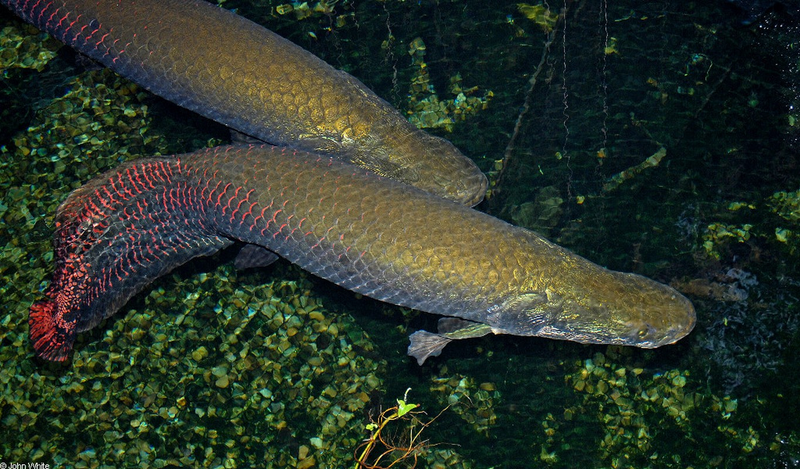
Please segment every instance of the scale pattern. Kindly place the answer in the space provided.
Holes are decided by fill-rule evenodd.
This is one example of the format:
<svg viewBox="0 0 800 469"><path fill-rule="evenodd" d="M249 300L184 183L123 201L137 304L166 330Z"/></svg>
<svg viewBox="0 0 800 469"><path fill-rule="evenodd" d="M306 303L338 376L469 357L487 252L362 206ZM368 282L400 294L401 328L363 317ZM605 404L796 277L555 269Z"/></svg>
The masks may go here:
<svg viewBox="0 0 800 469"><path fill-rule="evenodd" d="M211 254L237 240L262 246L315 274L348 289L390 303L491 325L500 332L656 347L686 335L694 323L694 312L687 300L668 287L639 276L608 271L530 232L469 208L325 156L265 145L216 147L185 155L137 160L123 164L71 193L56 214L56 270L44 301L32 305L30 317L31 335L36 353L49 360L65 360L77 332L90 328L112 314L150 281L194 257ZM586 310L582 318L576 309L567 327L598 323L599 330L586 336L561 337L545 328L560 326L556 316L546 325L539 316L571 298ZM611 319L632 322L646 320L654 333L646 343L614 331ZM536 311L525 310L531 295L548 301Z"/></svg>
<svg viewBox="0 0 800 469"><path fill-rule="evenodd" d="M486 178L474 164L447 141L418 130L390 105L353 77L330 66L310 53L255 23L202 0L0 0L24 19L88 56L168 100L265 142L331 154L383 175L450 199L471 205L481 201L487 186Z"/></svg>

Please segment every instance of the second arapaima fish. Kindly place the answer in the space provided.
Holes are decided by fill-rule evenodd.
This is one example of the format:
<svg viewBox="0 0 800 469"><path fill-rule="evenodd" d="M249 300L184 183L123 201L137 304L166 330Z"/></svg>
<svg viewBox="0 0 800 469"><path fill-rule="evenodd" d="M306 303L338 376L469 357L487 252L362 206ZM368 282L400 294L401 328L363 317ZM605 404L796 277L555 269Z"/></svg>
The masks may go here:
<svg viewBox="0 0 800 469"><path fill-rule="evenodd" d="M164 98L248 135L269 143L325 153L449 199L472 205L482 201L487 185L486 178L473 162L447 141L416 128L391 106L354 77L329 65L304 49L257 24L204 0L58 0L46 1L0 0L22 18L86 55Z"/></svg>

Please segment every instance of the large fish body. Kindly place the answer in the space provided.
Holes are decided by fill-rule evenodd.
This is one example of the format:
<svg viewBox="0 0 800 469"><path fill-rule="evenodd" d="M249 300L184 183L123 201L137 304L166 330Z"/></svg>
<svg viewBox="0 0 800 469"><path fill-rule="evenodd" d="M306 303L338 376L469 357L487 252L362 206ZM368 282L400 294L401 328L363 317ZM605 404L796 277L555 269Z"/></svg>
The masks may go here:
<svg viewBox="0 0 800 469"><path fill-rule="evenodd" d="M421 362L454 338L495 333L546 337L590 343L656 347L674 342L690 332L696 319L692 304L672 288L637 275L610 271L555 245L533 233L467 207L324 156L266 146L227 146L171 157L130 161L75 190L59 208L56 218L55 250L56 268L45 300L32 306L30 318L32 342L37 353L48 360L65 360L77 332L89 329L114 312L153 279L196 256L211 254L237 240L261 246L340 286L383 301L455 318L442 334L417 332L409 352ZM451 331L454 321L463 334Z"/></svg>
<svg viewBox="0 0 800 469"><path fill-rule="evenodd" d="M311 151L321 151L446 198L473 205L482 199L486 189L486 178L474 164L446 140L427 134L412 125L397 111L355 78L330 66L307 51L274 33L240 16L201 0L50 0L46 1L0 0L25 20L158 95L209 118L263 141Z"/></svg>

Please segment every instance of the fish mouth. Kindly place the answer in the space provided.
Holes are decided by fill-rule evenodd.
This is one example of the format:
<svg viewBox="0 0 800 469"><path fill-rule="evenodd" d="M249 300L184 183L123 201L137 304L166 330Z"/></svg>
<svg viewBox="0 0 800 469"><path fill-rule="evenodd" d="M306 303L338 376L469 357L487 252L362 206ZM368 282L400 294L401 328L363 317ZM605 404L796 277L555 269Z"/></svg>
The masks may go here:
<svg viewBox="0 0 800 469"><path fill-rule="evenodd" d="M696 322L696 318L693 313L689 319L688 324L678 324L665 330L654 327L648 324L640 325L632 328L627 339L622 339L623 345L629 345L641 348L652 349L672 344L684 338L694 329Z"/></svg>
<svg viewBox="0 0 800 469"><path fill-rule="evenodd" d="M604 330L593 329L589 330L577 329L566 324L549 325L542 328L534 335L553 339L573 341L586 344L628 346L647 349L654 349L677 342L688 335L693 329L696 323L695 317L692 313L687 324L681 323L665 329L656 327L646 323L628 323L621 327Z"/></svg>
<svg viewBox="0 0 800 469"><path fill-rule="evenodd" d="M417 184L429 193L438 194L442 197L460 204L472 207L480 203L484 199L488 186L488 178L474 166L470 164L469 167L462 169L457 177L453 177L446 175L437 174L430 177L430 182L426 187L422 187L424 181L417 181Z"/></svg>
<svg viewBox="0 0 800 469"><path fill-rule="evenodd" d="M664 338L660 341L656 343L653 347L643 347L646 348L654 348L659 347L663 345L667 345L672 344L682 339L692 332L696 324L696 319L693 315L688 325L680 327L676 327L672 328L666 333Z"/></svg>

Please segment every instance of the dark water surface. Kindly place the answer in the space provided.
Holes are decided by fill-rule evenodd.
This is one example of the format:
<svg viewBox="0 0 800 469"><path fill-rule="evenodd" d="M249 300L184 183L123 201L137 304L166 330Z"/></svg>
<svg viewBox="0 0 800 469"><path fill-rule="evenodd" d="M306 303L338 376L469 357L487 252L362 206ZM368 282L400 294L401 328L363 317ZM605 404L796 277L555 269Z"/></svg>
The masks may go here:
<svg viewBox="0 0 800 469"><path fill-rule="evenodd" d="M35 361L28 338L27 311L48 283L52 267L51 237L55 208L73 188L128 158L185 151L227 141L227 130L162 100L105 70L95 68L4 10L0 12L0 277L0 463L45 463L53 467L355 467L364 450L374 466L425 467L659 467L800 468L799 276L800 250L800 26L790 7L774 6L745 27L742 10L725 2L550 2L549 8L512 2L450 1L353 1L292 3L241 0L222 4L281 34L357 77L428 130L451 140L486 171L493 184L481 210L536 231L608 268L639 273L676 287L694 301L699 319L693 334L675 345L648 351L499 336L456 343L420 368L404 354L410 331L433 327L437 318L360 298L284 263L259 271L235 271L232 251L192 262L154 283L98 329L80 335L72 361L63 366ZM384 441L371 448L363 444L390 415L409 387L405 401L420 406L380 428ZM396 449L376 461L389 444Z"/></svg>

